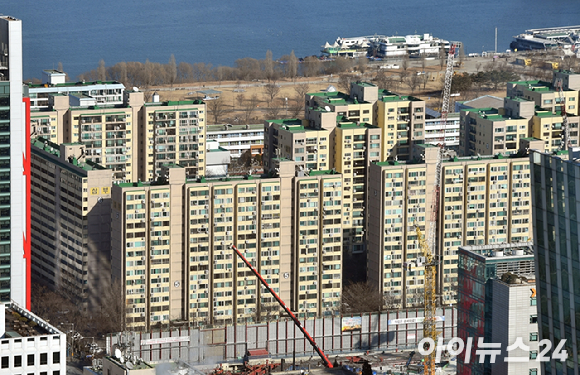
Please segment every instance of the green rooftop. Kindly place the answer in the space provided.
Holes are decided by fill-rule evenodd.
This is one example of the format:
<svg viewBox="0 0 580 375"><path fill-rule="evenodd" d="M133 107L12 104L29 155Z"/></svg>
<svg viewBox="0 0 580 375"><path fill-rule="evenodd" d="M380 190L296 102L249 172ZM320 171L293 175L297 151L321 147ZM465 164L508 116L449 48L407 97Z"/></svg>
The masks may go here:
<svg viewBox="0 0 580 375"><path fill-rule="evenodd" d="M276 119L274 120L265 120L268 122L284 125L302 125L302 120L298 119Z"/></svg>
<svg viewBox="0 0 580 375"><path fill-rule="evenodd" d="M421 101L421 99L411 96L409 96L399 95L390 91L386 90L379 90L378 93L378 97L380 101L387 102L408 101Z"/></svg>
<svg viewBox="0 0 580 375"><path fill-rule="evenodd" d="M352 99L349 95L338 91L332 92L323 92L309 93L309 95L323 99L323 103L333 105L339 105L360 104L368 104L370 103L360 100L356 99Z"/></svg>
<svg viewBox="0 0 580 375"><path fill-rule="evenodd" d="M201 105L206 104L201 100L188 100L184 101L175 101L157 102L153 102L145 103L146 108L147 107L164 106L175 106L196 105Z"/></svg>
<svg viewBox="0 0 580 375"><path fill-rule="evenodd" d="M98 164L88 160L84 160L80 161L76 158L74 158L70 161L65 161L61 159L60 154L60 146L57 144L50 141L43 137L38 137L31 140L31 152L35 152L37 150L42 150L54 156L57 160L51 160L56 164L67 169L74 171L71 167L71 165L82 169L86 171L97 170L103 170L108 169ZM80 143L66 143L63 145L83 145Z"/></svg>
<svg viewBox="0 0 580 375"><path fill-rule="evenodd" d="M328 175L341 174L335 170L320 170L314 171L310 171L308 175L311 176Z"/></svg>

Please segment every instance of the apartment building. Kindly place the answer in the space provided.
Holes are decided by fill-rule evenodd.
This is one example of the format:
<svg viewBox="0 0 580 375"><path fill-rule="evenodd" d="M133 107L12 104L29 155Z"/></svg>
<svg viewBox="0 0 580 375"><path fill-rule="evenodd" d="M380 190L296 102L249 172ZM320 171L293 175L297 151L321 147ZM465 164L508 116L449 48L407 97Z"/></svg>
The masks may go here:
<svg viewBox="0 0 580 375"><path fill-rule="evenodd" d="M456 301L458 248L465 245L481 245L528 241L531 236L532 225L530 221L530 182L529 163L526 156L499 157L495 156L444 158L441 168L440 193L436 249L432 250L439 260L437 286L438 293L446 303ZM425 236L430 230L429 223L432 213L433 186L435 180L437 147L430 145L418 146L425 161L420 158L408 162L388 161L371 164L369 169L367 207L367 258L368 280L385 295L390 295L399 300L402 306L412 306L422 303L424 270L421 252L418 246L415 228L417 223ZM522 143L522 147L533 148L542 141L533 140Z"/></svg>
<svg viewBox="0 0 580 375"><path fill-rule="evenodd" d="M577 147L579 142L578 124L579 120L577 103L579 99L580 81L578 74L566 71L555 71L552 83L537 80L512 82L507 84L507 95L504 99L504 104L502 108L480 108L462 109L461 114L461 133L459 150L461 155L475 155L512 154L517 152L519 139L533 137L544 140L545 145L540 151L553 152L560 150L564 135L562 131L563 125L563 112L566 112L570 139L567 140L567 147Z"/></svg>
<svg viewBox="0 0 580 375"><path fill-rule="evenodd" d="M552 351L563 339L567 340L563 348L568 354L564 363L553 357L548 361L541 363L542 374L580 374L580 364L578 352L580 335L578 334L580 314L580 306L577 286L580 280L580 269L578 235L579 229L577 215L578 210L577 193L580 168L578 161L578 149L552 154L535 152L530 155L532 170L533 218L534 222L534 245L536 253L536 270L539 329L541 340L548 340L553 344Z"/></svg>
<svg viewBox="0 0 580 375"><path fill-rule="evenodd" d="M517 153L520 139L530 137L530 119L521 117L513 117L505 115L499 110L492 108L465 109L461 113L463 127L461 127L460 153L465 156L474 155L479 155L512 154Z"/></svg>
<svg viewBox="0 0 580 375"><path fill-rule="evenodd" d="M266 170L270 169L270 164L274 162L277 155L295 161L298 173L332 169L343 175L344 181L343 223L344 249L349 253L360 253L364 251L364 230L365 222L363 213L365 205L366 193L367 169L370 163L380 160L382 149L380 128L366 123L353 123L341 117L330 130L326 128L317 129L304 126L307 121L299 120L271 120L265 122L265 132L268 136L265 151L264 166Z"/></svg>
<svg viewBox="0 0 580 375"><path fill-rule="evenodd" d="M110 232L110 209L112 177L111 171L89 160L86 155L84 144L77 143L57 145L42 138L35 138L32 143L31 152L31 196L32 226L31 231L32 267L32 277L41 284L68 293L83 309L99 309L101 305L101 298L110 286Z"/></svg>
<svg viewBox="0 0 580 375"><path fill-rule="evenodd" d="M381 128L381 140L383 144L381 157L381 161L389 160L409 160L413 154L414 146L425 143L425 101L411 96L401 96L386 90L379 90L376 105L374 124Z"/></svg>
<svg viewBox="0 0 580 375"><path fill-rule="evenodd" d="M50 96L57 94L61 94L65 95L74 94L87 98L92 98L99 105L119 105L123 103L123 96L125 87L122 83L115 81L100 81L88 82L84 81L74 82L66 82L66 73L52 69L42 71L42 83L38 84L28 83L25 87L25 92L31 101L31 110L48 109L50 106Z"/></svg>
<svg viewBox="0 0 580 375"><path fill-rule="evenodd" d="M205 175L206 109L205 103L199 99L191 101L176 101L144 103L140 114L141 118L139 130L140 144L140 180L145 181L150 181L160 177L162 164L170 163L179 164L185 167L187 176L193 178Z"/></svg>
<svg viewBox="0 0 580 375"><path fill-rule="evenodd" d="M262 124L240 125L225 124L223 125L208 125L206 129L207 131L207 140L214 140L219 142L220 147L230 151L232 157L239 157L245 152L250 151L253 156L262 155L264 147L264 127Z"/></svg>
<svg viewBox="0 0 580 375"><path fill-rule="evenodd" d="M510 285L506 285L505 281L513 280L513 275L523 275L532 280L535 269L534 253L531 242L468 246L460 246L459 251L459 287L458 310L458 336L466 343L469 337L473 339L473 344L457 357L457 373L463 375L478 375L502 373L531 374L539 367L537 361L528 361L521 363L510 363L508 368L502 367L507 345L513 345L515 337L521 337L523 343L533 350L538 348L537 339L538 328L535 308L536 298L532 299L532 289L536 286L525 281L527 288L512 292ZM488 356L481 363L477 354L479 338L483 339L485 343L501 343L502 347L493 365ZM518 348L508 356L520 357L523 351ZM530 358L530 353L524 353L524 358ZM469 352L469 362L465 359ZM537 336L531 336L535 332Z"/></svg>
<svg viewBox="0 0 580 375"><path fill-rule="evenodd" d="M143 92L122 89L120 104L116 99L118 94L115 90L115 100L101 101L98 97L72 91L52 92L48 96L48 107L41 106L31 113L31 135L43 137L56 144L81 142L85 145L84 151L86 159L112 170L114 182L150 181L159 177L160 166L165 163L179 163L187 168L188 176L205 176L205 104L201 101L145 102Z"/></svg>
<svg viewBox="0 0 580 375"><path fill-rule="evenodd" d="M459 150L460 126L460 115L458 112L454 113L449 113L445 124L443 123L440 113L426 107L424 142L426 144L430 144L435 145L444 144L446 149L458 152Z"/></svg>
<svg viewBox="0 0 580 375"><path fill-rule="evenodd" d="M29 281L30 251L29 247L30 231L30 216L29 193L26 185L30 183L30 172L28 167L30 158L29 151L30 146L27 119L29 112L28 101L23 98L22 81L22 21L9 16L0 16L0 43L2 52L0 58L0 160L0 238L0 303L13 301L30 309L30 288Z"/></svg>
<svg viewBox="0 0 580 375"><path fill-rule="evenodd" d="M553 113L560 112L564 109L570 115L578 116L578 112L579 88L577 83L577 74L564 71L554 72L552 83L538 80L511 82L507 83L506 96L511 97L520 97L534 102L536 106ZM564 81L564 85L559 83ZM560 85L562 86L560 91Z"/></svg>
<svg viewBox="0 0 580 375"><path fill-rule="evenodd" d="M501 278L493 279L491 287L493 295L492 305L490 309L492 323L491 338L490 343L501 343L502 353L491 366L491 373L512 375L527 374L540 374L540 364L533 359L538 358L539 349L539 333L537 319L536 281L534 273L513 273L505 274ZM512 346L519 338L529 350L519 348L511 349L508 353L507 348ZM529 358L531 360L524 362L509 362L512 358Z"/></svg>
<svg viewBox="0 0 580 375"><path fill-rule="evenodd" d="M341 174L331 171L314 171L297 176L294 162L277 158L274 177L255 177L186 180L186 168L175 165L163 166L163 180L158 182L114 184L112 192L112 242L113 276L122 280L129 310L126 317L127 327L146 330L153 325L175 320L190 320L198 324L211 323L221 324L269 319L279 316L279 306L231 249L232 243L247 257L281 298L302 318L313 317L329 313L338 308L342 283L342 217L343 178Z"/></svg>

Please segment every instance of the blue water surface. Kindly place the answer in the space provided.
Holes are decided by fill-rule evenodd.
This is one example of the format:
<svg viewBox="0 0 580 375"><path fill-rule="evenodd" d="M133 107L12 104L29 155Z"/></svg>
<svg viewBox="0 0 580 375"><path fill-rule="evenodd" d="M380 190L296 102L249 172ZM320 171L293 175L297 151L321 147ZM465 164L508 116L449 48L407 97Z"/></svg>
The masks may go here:
<svg viewBox="0 0 580 375"><path fill-rule="evenodd" d="M96 68L101 58L110 66L120 61L150 61L166 63L173 53L177 61L210 63L214 66L233 66L236 59L243 57L264 58L267 50L271 50L275 59L294 50L297 57L318 54L325 41L332 43L336 38L378 34L401 35L416 33L429 33L445 39L463 41L466 53L494 50L495 27L498 27L498 50L502 51L508 48L513 36L531 28L574 25L580 23L580 8L575 0L488 0L484 1L464 0L407 0L403 1L381 0L295 0L285 1L263 0L220 0L210 1L188 0L102 0L98 1L78 0L11 0L1 5L0 12L23 20L24 78L39 77L42 69L56 68L60 61L73 80L78 74Z"/></svg>

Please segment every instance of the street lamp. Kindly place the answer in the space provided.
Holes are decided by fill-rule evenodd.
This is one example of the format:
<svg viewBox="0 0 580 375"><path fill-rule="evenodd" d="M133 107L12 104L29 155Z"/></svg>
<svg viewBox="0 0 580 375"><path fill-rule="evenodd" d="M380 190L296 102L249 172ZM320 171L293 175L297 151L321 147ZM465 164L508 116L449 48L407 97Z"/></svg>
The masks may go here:
<svg viewBox="0 0 580 375"><path fill-rule="evenodd" d="M64 333L67 335L66 339L68 348L70 348L71 357L74 357L74 354L72 350L72 337L74 334L74 323L59 323L59 326L71 325L71 330L68 332ZM69 356L67 350L67 357ZM70 337L70 341L69 339Z"/></svg>

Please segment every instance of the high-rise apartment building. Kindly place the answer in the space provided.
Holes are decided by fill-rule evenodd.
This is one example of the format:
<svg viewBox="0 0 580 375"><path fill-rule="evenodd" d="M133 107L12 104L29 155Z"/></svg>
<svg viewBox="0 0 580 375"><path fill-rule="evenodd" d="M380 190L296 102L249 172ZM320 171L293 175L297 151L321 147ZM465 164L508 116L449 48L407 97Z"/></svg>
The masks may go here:
<svg viewBox="0 0 580 375"><path fill-rule="evenodd" d="M403 96L384 90L379 90L376 105L374 124L381 128L381 141L383 145L381 157L381 161L389 160L411 160L415 144L425 144L425 101L411 96ZM430 130L436 130L432 126Z"/></svg>
<svg viewBox="0 0 580 375"><path fill-rule="evenodd" d="M43 285L65 292L78 302L79 306L97 311L101 308L102 296L108 292L111 283L110 250L110 213L112 176L111 171L87 159L85 149L86 145L78 143L57 145L43 138L37 138L32 142L31 153L32 185L31 189L32 231L32 274L34 279Z"/></svg>
<svg viewBox="0 0 580 375"><path fill-rule="evenodd" d="M114 185L112 192L112 244L113 276L122 280L128 307L126 323L129 327L144 328L174 320L189 320L199 323L214 323L241 322L278 316L279 306L230 248L234 244L255 266L281 298L301 317L313 317L329 313L338 308L342 283L342 226L343 176L333 171L314 171L296 177L294 162L276 159L275 177L254 177L186 180L186 169L176 165L163 166L161 180L154 183L131 183Z"/></svg>
<svg viewBox="0 0 580 375"><path fill-rule="evenodd" d="M0 16L0 46L1 50L0 65L0 202L0 302L7 302L11 300L30 309L30 289L29 285L30 271L30 207L29 202L30 166L30 147L28 127L30 102L23 98L22 73L22 22L10 16Z"/></svg>
<svg viewBox="0 0 580 375"><path fill-rule="evenodd" d="M536 274L540 339L548 339L552 344L552 349L545 357L551 357L553 350L563 339L567 340L563 349L569 353L565 362L553 358L547 362L542 362L542 374L580 374L578 349L580 345L580 247L578 241L579 223L577 214L580 208L577 200L580 177L580 165L576 160L578 156L575 150L570 154L567 150L556 154L534 152L530 155L532 179L534 234L534 243L536 255ZM573 161L566 160L569 156Z"/></svg>
<svg viewBox="0 0 580 375"><path fill-rule="evenodd" d="M114 182L150 181L158 178L162 163L179 163L185 166L189 177L205 176L205 104L201 101L188 101L158 102L158 96L154 96L155 102L145 103L143 91L125 90L123 85L116 83L108 89L93 85L81 84L77 86L66 83L46 84L54 90L46 92L46 108L43 95L42 101L32 113L30 131L33 136L40 136L56 144L67 143L81 143L85 145L84 152L84 159L111 169Z"/></svg>
<svg viewBox="0 0 580 375"><path fill-rule="evenodd" d="M540 151L553 152L558 151L561 147L563 135L563 111L567 117L569 139L567 141L567 147L575 147L579 145L579 118L578 105L580 85L580 75L567 71L555 71L552 82L534 81L525 81L511 82L507 84L507 95L502 108L480 108L462 109L461 114L460 145L459 150L461 155L478 155L512 154L518 152L518 143L521 138L534 137L544 141L544 146Z"/></svg>
<svg viewBox="0 0 580 375"><path fill-rule="evenodd" d="M517 302L512 305L510 303L514 296L503 283L498 283L497 279L510 274L526 275L532 280L535 268L534 254L530 241L520 243L506 243L475 246L460 246L459 251L458 336L465 344L470 337L474 343L461 354L457 361L459 375L479 375L501 373L499 366L492 372L492 364L488 356L481 363L477 353L479 338L483 339L485 343L495 343L492 338L500 339L504 355L506 347L514 342L505 342L520 334L523 342L531 348L537 349L537 345L529 333L537 331L537 316L531 291L535 286L528 283L527 297L521 295L522 291L516 293ZM537 369L533 361L527 361L510 373L519 374L532 374L532 369ZM512 356L521 356L522 351L518 350L508 354ZM503 357L501 349L498 353L503 365ZM531 354L525 353L525 359ZM515 330L517 325L519 331Z"/></svg>
<svg viewBox="0 0 580 375"><path fill-rule="evenodd" d="M532 225L530 221L531 208L529 163L527 157L483 157L444 158L441 166L440 195L438 213L437 241L435 256L439 259L437 289L444 302L455 302L458 286L457 274L458 250L460 246L498 244L528 241L531 237ZM432 213L433 188L435 179L437 147L430 145L416 146L424 161L417 157L414 162L387 161L371 164L368 177L367 220L367 279L383 293L397 299L404 306L420 305L423 300L423 275L422 254L417 242L415 224L419 225L425 236L430 230L429 223Z"/></svg>

